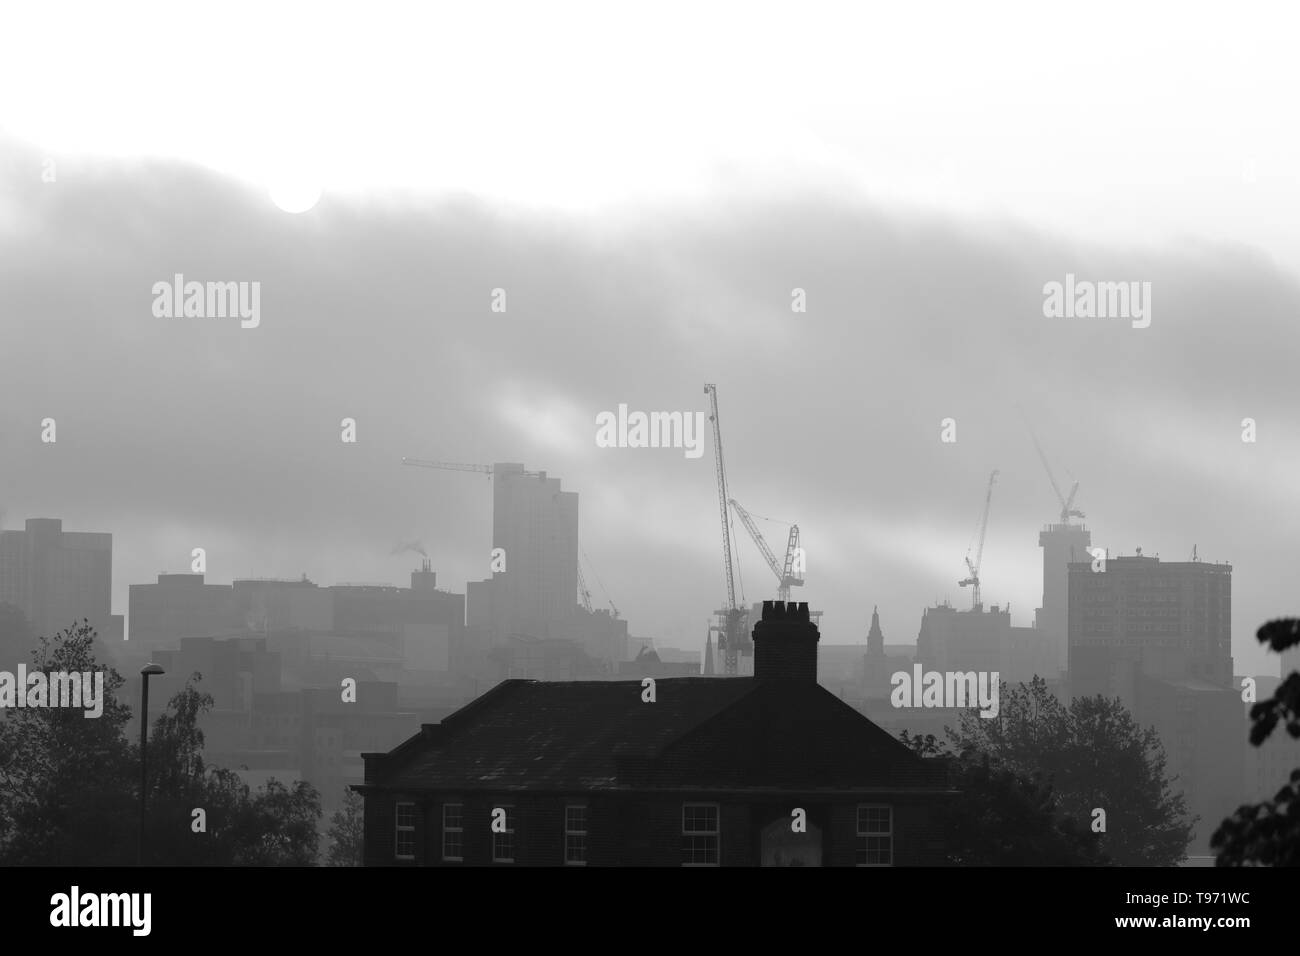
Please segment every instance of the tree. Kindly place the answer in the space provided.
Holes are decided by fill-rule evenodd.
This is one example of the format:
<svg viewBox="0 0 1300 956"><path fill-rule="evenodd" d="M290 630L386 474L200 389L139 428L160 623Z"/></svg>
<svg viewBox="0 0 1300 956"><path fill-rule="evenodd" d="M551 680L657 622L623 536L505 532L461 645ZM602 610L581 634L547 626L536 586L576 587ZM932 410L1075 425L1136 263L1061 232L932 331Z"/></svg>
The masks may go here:
<svg viewBox="0 0 1300 956"><path fill-rule="evenodd" d="M139 796L139 747L126 739L132 709L117 698L124 683L120 675L97 664L94 629L86 622L39 643L28 670L83 672L105 670L103 716L91 718L75 708L41 707L8 710L0 720L0 865L98 866L132 864L136 856ZM197 689L202 677L195 673L155 720L149 745L147 860L150 864L191 865L315 865L318 849L319 796L313 787L301 781L288 786L273 780L254 792L232 770L207 768L202 758L204 741L199 718L212 707L212 697ZM206 828L195 830L193 810L203 809Z"/></svg>
<svg viewBox="0 0 1300 956"><path fill-rule="evenodd" d="M316 864L319 846L318 822L321 814L317 790L302 780L289 787L273 778L255 792L233 770L207 767L202 759L204 736L199 726L201 716L213 707L213 697L197 689L202 676L195 672L169 702L165 711L155 721L150 743L149 863L171 865L266 866L307 866ZM194 811L203 810L204 830L194 830Z"/></svg>
<svg viewBox="0 0 1300 956"><path fill-rule="evenodd" d="M957 730L948 729L955 752L968 757L973 753L988 757L993 770L1005 769L1022 778L1037 779L1052 787L1052 801L1059 814L1081 826L1090 826L1096 809L1105 811L1106 831L1094 835L1105 855L1118 865L1173 866L1184 860L1196 818L1189 818L1183 795L1174 789L1175 780L1166 776L1166 756L1155 728L1142 729L1118 699L1074 698L1067 707L1048 690L1045 680L1036 677L1029 685L1021 684L1010 691L1002 684L998 717L984 719L975 709L962 714Z"/></svg>
<svg viewBox="0 0 1300 956"><path fill-rule="evenodd" d="M325 863L330 866L362 866L363 857L364 800L360 794L350 788L345 791L342 807L332 815L328 834L329 844Z"/></svg>
<svg viewBox="0 0 1300 956"><path fill-rule="evenodd" d="M1252 805L1245 803L1219 825L1211 840L1211 848L1217 851L1216 866L1300 866L1300 768L1296 768L1271 800ZM1300 671L1293 671L1279 685L1270 699L1257 702L1250 710L1252 725L1249 738L1253 746L1259 747L1281 723L1291 737L1300 739ZM1300 645L1300 619L1282 619L1266 623L1257 632L1257 639L1279 653L1288 648Z"/></svg>
<svg viewBox="0 0 1300 956"><path fill-rule="evenodd" d="M1099 865L1107 862L1094 835L1058 811L1051 787L1036 776L1025 776L1004 766L998 767L989 756L972 749L959 756L931 735L911 736L904 730L899 738L919 756L947 760L951 785L962 793L960 798L946 804L941 816L947 859L953 865L1007 866L1074 866Z"/></svg>
<svg viewBox="0 0 1300 956"><path fill-rule="evenodd" d="M125 728L131 717L131 709L117 698L124 681L115 670L102 668L95 659L95 631L85 620L50 639L42 637L30 656L29 671L89 672L104 670L102 716L93 718L76 708L42 707L9 710L0 722L0 860L6 865L111 865L129 860L135 833L124 831L119 821L132 819L135 796L130 776L122 771L130 764L132 749L126 741Z"/></svg>

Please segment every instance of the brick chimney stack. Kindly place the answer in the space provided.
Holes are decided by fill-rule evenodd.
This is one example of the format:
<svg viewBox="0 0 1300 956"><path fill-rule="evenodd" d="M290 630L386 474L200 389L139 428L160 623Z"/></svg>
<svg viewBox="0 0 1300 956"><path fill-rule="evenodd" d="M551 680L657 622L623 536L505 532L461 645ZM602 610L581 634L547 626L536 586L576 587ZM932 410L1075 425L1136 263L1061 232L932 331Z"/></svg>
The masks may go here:
<svg viewBox="0 0 1300 956"><path fill-rule="evenodd" d="M764 601L761 620L754 628L755 677L759 679L777 679L816 683L817 667L817 646L820 636L818 627L811 621L807 602Z"/></svg>

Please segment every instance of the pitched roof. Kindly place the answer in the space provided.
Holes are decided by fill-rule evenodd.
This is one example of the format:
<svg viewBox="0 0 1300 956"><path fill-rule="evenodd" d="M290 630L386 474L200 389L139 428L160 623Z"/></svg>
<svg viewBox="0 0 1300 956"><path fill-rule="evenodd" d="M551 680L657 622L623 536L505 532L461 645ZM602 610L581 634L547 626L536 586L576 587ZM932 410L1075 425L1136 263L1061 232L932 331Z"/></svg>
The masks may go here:
<svg viewBox="0 0 1300 956"><path fill-rule="evenodd" d="M653 767L648 786L799 787L933 786L933 773L889 734L816 684L743 678L658 678L654 703L643 702L641 681L588 681L568 682L508 681L385 755L371 755L366 784L413 790L493 789L582 790L628 786L628 766Z"/></svg>

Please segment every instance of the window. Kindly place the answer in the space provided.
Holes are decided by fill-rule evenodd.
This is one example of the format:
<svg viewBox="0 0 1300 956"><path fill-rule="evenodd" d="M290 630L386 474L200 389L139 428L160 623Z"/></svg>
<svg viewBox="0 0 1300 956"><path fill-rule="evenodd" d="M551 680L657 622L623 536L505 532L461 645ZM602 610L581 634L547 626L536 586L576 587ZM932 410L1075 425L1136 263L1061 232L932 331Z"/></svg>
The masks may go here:
<svg viewBox="0 0 1300 956"><path fill-rule="evenodd" d="M442 814L442 859L446 861L463 861L463 805L458 803L448 803L443 805Z"/></svg>
<svg viewBox="0 0 1300 956"><path fill-rule="evenodd" d="M719 809L718 804L684 803L683 808L682 839L682 866L717 866L719 861Z"/></svg>
<svg viewBox="0 0 1300 956"><path fill-rule="evenodd" d="M513 806L493 807L493 824L495 828L496 809L505 810L505 832L498 832L494 829L492 836L494 862L514 862L515 850L515 815Z"/></svg>
<svg viewBox="0 0 1300 956"><path fill-rule="evenodd" d="M565 807L565 865L585 865L587 860L587 807L583 805L570 805Z"/></svg>
<svg viewBox="0 0 1300 956"><path fill-rule="evenodd" d="M855 862L857 866L892 866L892 807L884 805L860 805L857 809L857 829L858 843Z"/></svg>
<svg viewBox="0 0 1300 956"><path fill-rule="evenodd" d="M395 856L399 859L414 859L415 851L415 829L416 813L415 804L410 802L397 802L396 810Z"/></svg>

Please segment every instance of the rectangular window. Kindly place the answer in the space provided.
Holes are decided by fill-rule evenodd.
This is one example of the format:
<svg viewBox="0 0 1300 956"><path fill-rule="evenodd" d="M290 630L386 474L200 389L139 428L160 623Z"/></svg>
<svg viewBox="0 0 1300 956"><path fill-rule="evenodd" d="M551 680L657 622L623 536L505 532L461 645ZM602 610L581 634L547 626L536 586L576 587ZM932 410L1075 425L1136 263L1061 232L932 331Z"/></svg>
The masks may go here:
<svg viewBox="0 0 1300 956"><path fill-rule="evenodd" d="M458 803L448 803L443 805L442 832L442 860L447 861L463 861L463 805Z"/></svg>
<svg viewBox="0 0 1300 956"><path fill-rule="evenodd" d="M682 866L717 866L719 861L719 808L718 804L683 803L682 841Z"/></svg>
<svg viewBox="0 0 1300 956"><path fill-rule="evenodd" d="M416 811L415 804L410 802L397 802L396 810L395 856L399 859L414 859L415 851L415 833Z"/></svg>
<svg viewBox="0 0 1300 956"><path fill-rule="evenodd" d="M585 865L587 860L587 807L583 805L570 805L565 807L565 865Z"/></svg>
<svg viewBox="0 0 1300 956"><path fill-rule="evenodd" d="M492 817L493 832L492 837L494 862L514 862L515 854L515 815L513 806L494 807ZM497 809L505 811L504 832L497 832L496 827Z"/></svg>
<svg viewBox="0 0 1300 956"><path fill-rule="evenodd" d="M858 840L855 863L859 866L892 866L892 807L885 805L860 805L857 809L857 832Z"/></svg>

